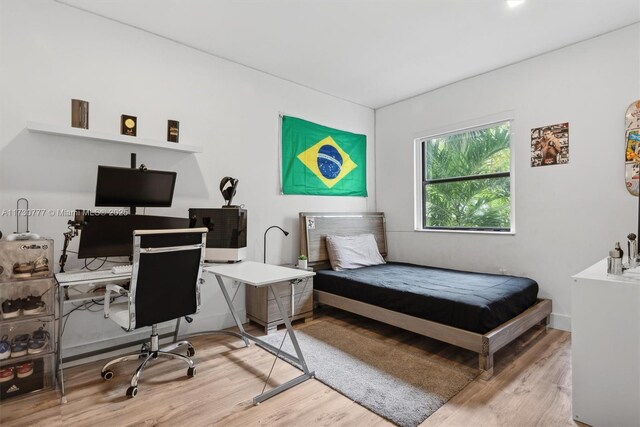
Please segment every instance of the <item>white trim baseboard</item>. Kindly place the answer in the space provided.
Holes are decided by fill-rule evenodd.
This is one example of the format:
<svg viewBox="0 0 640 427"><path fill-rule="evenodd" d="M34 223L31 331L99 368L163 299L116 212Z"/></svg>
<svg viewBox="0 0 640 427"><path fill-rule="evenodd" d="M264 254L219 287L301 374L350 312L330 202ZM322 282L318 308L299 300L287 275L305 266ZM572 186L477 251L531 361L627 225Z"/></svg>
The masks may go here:
<svg viewBox="0 0 640 427"><path fill-rule="evenodd" d="M558 329L566 331L571 332L571 316L563 314L553 313L551 315L550 326L551 328Z"/></svg>

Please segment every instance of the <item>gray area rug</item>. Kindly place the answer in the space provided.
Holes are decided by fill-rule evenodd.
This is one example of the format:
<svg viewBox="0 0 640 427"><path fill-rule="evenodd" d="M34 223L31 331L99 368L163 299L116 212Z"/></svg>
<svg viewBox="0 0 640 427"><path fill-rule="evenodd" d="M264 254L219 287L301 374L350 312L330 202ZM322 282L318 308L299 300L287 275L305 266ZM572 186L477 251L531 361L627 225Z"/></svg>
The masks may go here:
<svg viewBox="0 0 640 427"><path fill-rule="evenodd" d="M370 410L400 426L417 426L462 389L479 374L476 370L425 352L413 351L382 336L366 336L345 326L329 322L317 322L296 330L296 334L309 369L314 371L318 380ZM285 331L281 330L277 333L261 338L278 348L281 344ZM282 350L295 354L290 338L286 337Z"/></svg>

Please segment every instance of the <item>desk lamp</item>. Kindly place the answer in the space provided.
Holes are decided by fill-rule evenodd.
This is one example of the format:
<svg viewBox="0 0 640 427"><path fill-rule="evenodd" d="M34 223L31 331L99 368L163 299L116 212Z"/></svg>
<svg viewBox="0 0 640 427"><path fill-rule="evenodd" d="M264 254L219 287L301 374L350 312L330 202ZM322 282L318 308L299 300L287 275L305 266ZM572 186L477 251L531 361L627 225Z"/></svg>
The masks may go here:
<svg viewBox="0 0 640 427"><path fill-rule="evenodd" d="M281 230L284 234L286 236L290 235L289 234L289 232L276 225L274 225L267 228L264 234L264 252L263 261L266 265L266 253L267 251L266 238L268 231L272 229L273 228L277 228Z"/></svg>

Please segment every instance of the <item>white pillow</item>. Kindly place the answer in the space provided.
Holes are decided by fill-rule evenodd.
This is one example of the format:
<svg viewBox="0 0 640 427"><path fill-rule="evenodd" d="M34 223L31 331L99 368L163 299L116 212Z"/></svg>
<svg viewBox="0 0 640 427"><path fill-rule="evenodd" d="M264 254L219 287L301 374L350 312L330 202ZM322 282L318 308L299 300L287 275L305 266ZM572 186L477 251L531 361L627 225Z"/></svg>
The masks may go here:
<svg viewBox="0 0 640 427"><path fill-rule="evenodd" d="M333 270L337 271L351 269L374 265L385 264L385 261L379 252L375 237L371 234L363 234L361 235L346 236L330 235L326 235L326 244L330 262Z"/></svg>

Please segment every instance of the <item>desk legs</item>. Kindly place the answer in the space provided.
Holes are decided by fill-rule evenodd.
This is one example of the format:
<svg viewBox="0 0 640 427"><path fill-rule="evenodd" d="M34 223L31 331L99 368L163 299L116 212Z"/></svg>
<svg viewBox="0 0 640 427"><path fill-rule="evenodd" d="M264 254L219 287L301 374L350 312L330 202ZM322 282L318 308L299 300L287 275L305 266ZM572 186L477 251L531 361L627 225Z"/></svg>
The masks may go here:
<svg viewBox="0 0 640 427"><path fill-rule="evenodd" d="M58 310L57 339L57 365L56 369L57 375L57 380L60 388L61 396L61 403L67 403L65 391L62 356L62 333L64 309L65 292L62 286L58 284L57 289L57 293L59 305Z"/></svg>
<svg viewBox="0 0 640 427"><path fill-rule="evenodd" d="M287 332L291 340L297 356L295 357L272 346L255 337L252 338L258 346L271 350L277 356L281 354L286 358L300 366L303 374L291 380L257 396L253 400L254 404L256 405L278 394L314 377L315 373L309 371L300 347L291 324L288 314L284 308L280 299L270 284L269 289L275 300L286 327Z"/></svg>
<svg viewBox="0 0 640 427"><path fill-rule="evenodd" d="M233 302L229 296L223 281L221 277L217 275L215 275L225 299L238 328L239 328L240 334L246 345L249 346L249 342L247 336L248 335L245 331L233 305Z"/></svg>
<svg viewBox="0 0 640 427"><path fill-rule="evenodd" d="M293 345L296 352L297 357L302 369L305 374L309 374L309 371L305 361L301 350L293 329L288 315L281 302L280 299L271 285L268 285L269 289L273 296L279 309L281 315L285 324L287 332L288 333Z"/></svg>
<svg viewBox="0 0 640 427"><path fill-rule="evenodd" d="M248 347L249 343L248 340L254 341L258 346L271 352L283 359L291 362L302 370L303 374L266 392L260 394L253 399L253 403L256 405L280 393L314 377L315 373L309 371L293 329L288 315L281 302L271 285L267 286L273 295L286 327L287 332L292 341L297 356L295 356L283 351L276 347L246 332L243 327L225 287L222 277L215 275L233 317L241 334L238 334L222 331L223 333L238 336L243 339Z"/></svg>

